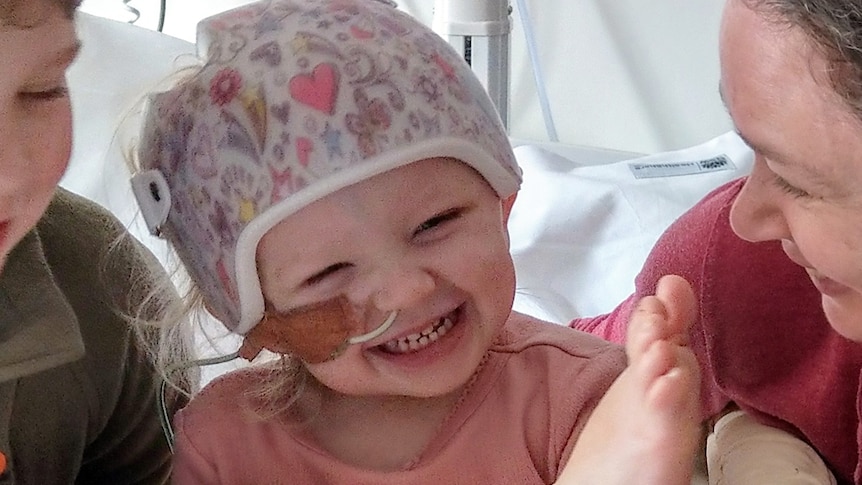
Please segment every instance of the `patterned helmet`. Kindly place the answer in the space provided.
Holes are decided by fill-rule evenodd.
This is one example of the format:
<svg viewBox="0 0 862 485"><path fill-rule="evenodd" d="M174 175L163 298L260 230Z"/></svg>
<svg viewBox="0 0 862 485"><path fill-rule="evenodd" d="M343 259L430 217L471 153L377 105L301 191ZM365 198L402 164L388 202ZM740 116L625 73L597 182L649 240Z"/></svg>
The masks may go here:
<svg viewBox="0 0 862 485"><path fill-rule="evenodd" d="M373 0L271 0L255 2L204 20L198 25L198 50L205 63L197 73L170 90L151 96L138 155L142 172L133 177L133 188L149 228L169 239L203 295L209 310L230 330L245 335L263 317L264 301L254 260L260 237L285 217L338 189L412 162L435 157L453 157L476 169L502 198L515 193L520 185L521 173L496 110L471 69L445 41L422 24L385 2Z"/></svg>

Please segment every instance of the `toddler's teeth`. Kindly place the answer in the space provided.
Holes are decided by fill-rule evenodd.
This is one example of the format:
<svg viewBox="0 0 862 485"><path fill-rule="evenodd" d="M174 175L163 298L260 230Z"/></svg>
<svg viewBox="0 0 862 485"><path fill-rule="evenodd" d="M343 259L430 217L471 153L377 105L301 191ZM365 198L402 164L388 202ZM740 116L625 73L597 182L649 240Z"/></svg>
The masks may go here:
<svg viewBox="0 0 862 485"><path fill-rule="evenodd" d="M431 325L421 332L412 334L404 338L387 342L383 346L388 352L395 353L404 353L421 350L437 340L448 332L454 325L450 318L446 317L439 320L436 324Z"/></svg>

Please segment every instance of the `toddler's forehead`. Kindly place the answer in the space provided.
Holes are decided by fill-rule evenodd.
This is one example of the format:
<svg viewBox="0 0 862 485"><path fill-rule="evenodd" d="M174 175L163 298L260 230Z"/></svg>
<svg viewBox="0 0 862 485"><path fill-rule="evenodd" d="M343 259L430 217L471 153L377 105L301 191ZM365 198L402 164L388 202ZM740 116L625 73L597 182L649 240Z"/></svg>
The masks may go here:
<svg viewBox="0 0 862 485"><path fill-rule="evenodd" d="M420 199L425 200L432 196L445 196L457 188L467 190L479 184L485 184L489 190L494 190L479 173L466 164L455 159L442 157L418 160L383 172L340 188L332 192L286 216L283 220L291 220L299 217L312 219L336 208L355 208L364 201L380 202L383 207L390 207L392 203L405 203Z"/></svg>
<svg viewBox="0 0 862 485"><path fill-rule="evenodd" d="M292 214L288 218L310 211L308 207L329 205L343 209L357 208L361 205L368 206L367 202L378 202L382 209L415 207L417 203L443 199L447 196L475 189L477 185L485 186L490 191L494 190L484 177L466 163L450 157L437 157L418 160L383 172L379 174L338 189ZM320 213L311 217L321 217Z"/></svg>

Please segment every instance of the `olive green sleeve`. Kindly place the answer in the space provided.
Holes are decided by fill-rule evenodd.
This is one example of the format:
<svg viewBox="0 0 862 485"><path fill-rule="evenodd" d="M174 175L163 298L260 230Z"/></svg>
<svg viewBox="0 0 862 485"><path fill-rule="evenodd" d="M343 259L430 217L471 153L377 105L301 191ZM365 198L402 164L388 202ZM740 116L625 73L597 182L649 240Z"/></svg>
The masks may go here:
<svg viewBox="0 0 862 485"><path fill-rule="evenodd" d="M45 253L58 284L75 310L86 349L86 357L78 363L85 388L93 392L87 441L79 483L168 483L170 474L171 454L162 430L157 409L157 395L160 381L140 339L126 317L137 314L143 301L155 291L159 304L170 304L178 298L162 267L144 246L127 234L121 224L102 207L61 190L38 227ZM186 403L173 394L168 399L169 416ZM144 308L144 317L158 317L160 305Z"/></svg>

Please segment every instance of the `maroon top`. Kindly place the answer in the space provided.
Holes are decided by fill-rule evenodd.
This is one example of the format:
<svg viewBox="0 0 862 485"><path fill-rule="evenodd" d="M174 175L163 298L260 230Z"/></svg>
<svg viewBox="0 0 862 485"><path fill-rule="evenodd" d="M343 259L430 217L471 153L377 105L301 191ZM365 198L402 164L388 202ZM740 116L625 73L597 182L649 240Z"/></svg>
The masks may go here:
<svg viewBox="0 0 862 485"><path fill-rule="evenodd" d="M639 297L653 293L658 279L665 274L678 274L690 281L698 298L699 316L691 331L691 342L702 369L702 394L704 416L715 415L731 400L764 422L782 427L807 439L824 458L841 484L862 484L859 465L860 433L858 404L862 345L845 339L832 329L822 311L820 295L803 269L787 258L778 242L750 243L739 239L730 228L729 214L732 203L744 183L742 179L720 186L673 223L657 242L636 280L636 292L608 315L574 320L570 325L617 342L623 342L629 313Z"/></svg>

